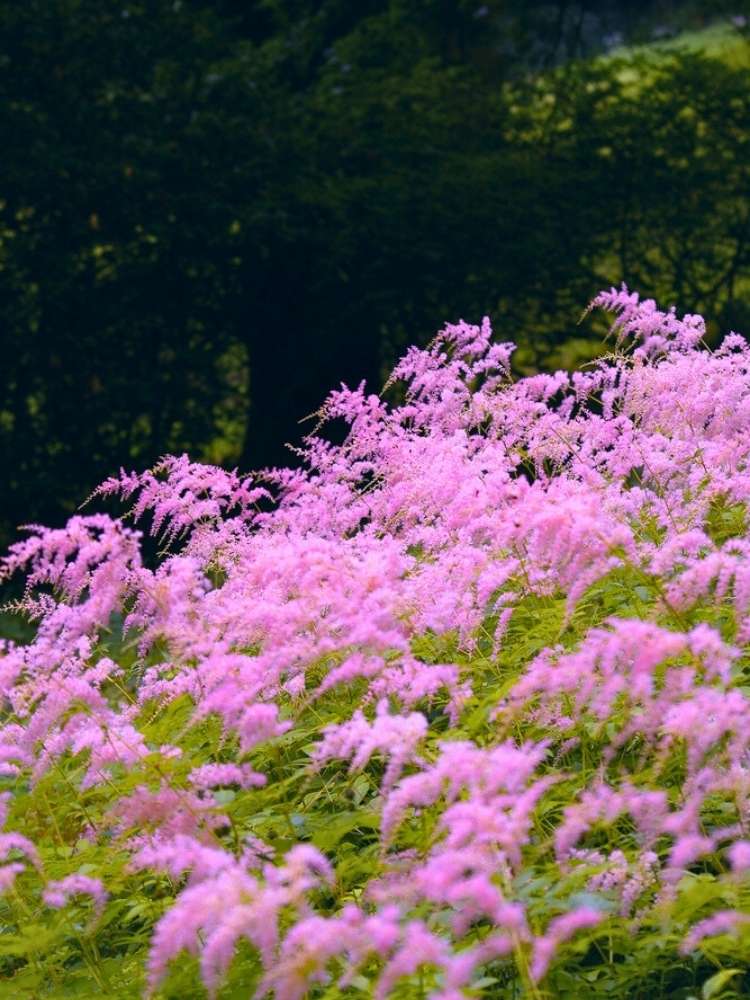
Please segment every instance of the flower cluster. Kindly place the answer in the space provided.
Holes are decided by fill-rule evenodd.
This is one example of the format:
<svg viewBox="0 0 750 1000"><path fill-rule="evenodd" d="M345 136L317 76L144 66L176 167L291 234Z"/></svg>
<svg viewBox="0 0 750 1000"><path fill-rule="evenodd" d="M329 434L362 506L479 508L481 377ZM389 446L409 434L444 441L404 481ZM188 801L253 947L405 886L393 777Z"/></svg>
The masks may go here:
<svg viewBox="0 0 750 1000"><path fill-rule="evenodd" d="M589 996L656 995L671 974L675 992L750 956L750 690L746 644L750 638L750 346L735 333L709 351L702 318L665 312L624 288L603 293L592 304L615 313L616 350L590 369L513 379L510 345L494 343L489 323L448 325L427 349L410 349L392 374L396 402L342 386L321 409L322 427L303 441L304 466L245 477L171 456L145 474L122 472L96 492L125 499L168 547L154 567L141 558L141 533L100 513L73 517L63 530L33 526L4 560L2 574L25 572L27 588L19 607L37 622L33 641L0 650L0 808L0 891L19 896L18 939L33 908L95 907L83 941L59 924L59 941L104 983L95 942L99 922L125 920L124 899L140 900L128 917L144 935L143 994L155 995L180 972L180 954L211 997L235 974L253 995L295 1000L315 993L465 999L492 985L536 997L566 995L585 981ZM325 420L337 418L350 428L341 445L325 438ZM20 976L25 962L16 956L6 973ZM665 965L652 964L656 933Z"/></svg>

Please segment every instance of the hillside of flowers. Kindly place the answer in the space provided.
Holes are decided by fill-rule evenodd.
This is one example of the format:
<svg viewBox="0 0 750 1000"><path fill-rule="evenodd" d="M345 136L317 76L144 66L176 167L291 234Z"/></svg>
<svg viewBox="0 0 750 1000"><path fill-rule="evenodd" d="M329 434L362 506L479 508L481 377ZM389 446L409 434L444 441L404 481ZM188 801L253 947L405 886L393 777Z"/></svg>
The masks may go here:
<svg viewBox="0 0 750 1000"><path fill-rule="evenodd" d="M448 325L427 349L409 349L389 380L390 405L363 387L332 392L302 446L303 466L247 476L169 456L147 473L121 471L61 530L32 525L4 558L2 574L26 579L16 610L36 623L33 641L0 650L0 995L22 998L420 998L726 998L750 995L750 839L750 345L735 332L709 351L701 317L665 312L624 288L600 294L592 305L613 314L612 353L580 371L512 378L512 345L494 339L489 323ZM349 426L342 445L324 437L333 420ZM121 506L121 520L96 511L96 503Z"/></svg>

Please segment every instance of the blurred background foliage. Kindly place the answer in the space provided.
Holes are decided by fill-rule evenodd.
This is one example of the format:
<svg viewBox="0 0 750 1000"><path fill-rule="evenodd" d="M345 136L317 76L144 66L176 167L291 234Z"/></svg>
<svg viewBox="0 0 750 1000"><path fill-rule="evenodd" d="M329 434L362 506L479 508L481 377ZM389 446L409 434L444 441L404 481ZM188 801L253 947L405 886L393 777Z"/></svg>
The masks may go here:
<svg viewBox="0 0 750 1000"><path fill-rule="evenodd" d="M169 451L247 469L294 460L283 444L305 431L297 425L341 379L379 390L389 365L410 341L427 342L443 322L491 315L498 338L518 340L518 371L578 364L598 350L602 330L576 321L595 291L621 280L668 305L710 316L712 337L721 329L750 330L750 46L743 0L683 3L403 0L0 0L0 452L5 477L0 495L0 541L28 521L62 522L97 483L120 467L145 467Z"/></svg>

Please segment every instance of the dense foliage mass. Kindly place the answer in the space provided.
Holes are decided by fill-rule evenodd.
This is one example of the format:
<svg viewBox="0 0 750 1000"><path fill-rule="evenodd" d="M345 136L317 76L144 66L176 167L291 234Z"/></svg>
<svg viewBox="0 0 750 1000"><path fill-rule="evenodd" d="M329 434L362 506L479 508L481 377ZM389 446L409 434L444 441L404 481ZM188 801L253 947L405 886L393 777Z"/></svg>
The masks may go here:
<svg viewBox="0 0 750 1000"><path fill-rule="evenodd" d="M155 567L142 561L139 531L103 514L76 515L63 530L33 527L4 560L5 573L26 573L24 609L39 621L33 643L5 646L0 660L2 801L0 970L16 996L301 997L671 997L748 995L750 946L750 553L746 514L750 444L750 344L732 332L714 352L702 345L703 319L664 311L624 289L601 294L595 303L615 312L616 350L586 370L510 378L511 344L492 342L489 323L449 325L428 348L408 350L393 374L396 402L344 387L330 395L319 417L347 421L345 442L331 445L318 430L304 441L305 468L248 478L172 456L144 474L122 472L97 491L129 499L166 547Z"/></svg>
<svg viewBox="0 0 750 1000"><path fill-rule="evenodd" d="M151 467L161 455L187 452L200 462L249 468L290 461L284 443L298 439L297 419L316 408L335 378L377 388L409 343L427 344L443 317L490 315L516 341L515 372L573 366L594 354L603 331L584 324L569 339L578 311L596 289L626 281L645 295L705 315L720 328L750 329L750 2L740 0L344 0L0 0L0 468L0 547L29 519L59 526L112 469ZM640 50L611 48L615 39L629 43L723 16L708 40Z"/></svg>

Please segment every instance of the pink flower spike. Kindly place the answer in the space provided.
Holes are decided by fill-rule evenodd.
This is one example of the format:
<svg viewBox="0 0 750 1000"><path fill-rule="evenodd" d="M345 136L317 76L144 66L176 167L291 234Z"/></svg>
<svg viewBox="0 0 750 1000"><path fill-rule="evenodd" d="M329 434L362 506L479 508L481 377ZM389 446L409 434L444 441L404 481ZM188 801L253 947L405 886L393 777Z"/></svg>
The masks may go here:
<svg viewBox="0 0 750 1000"><path fill-rule="evenodd" d="M534 940L530 973L534 982L539 982L545 975L553 958L561 944L573 937L578 931L596 926L604 919L604 914L600 911L582 907L553 919L544 935Z"/></svg>
<svg viewBox="0 0 750 1000"><path fill-rule="evenodd" d="M59 909L66 906L72 896L87 895L92 899L97 916L101 914L108 898L108 894L99 879L80 874L72 874L60 880L48 882L42 894L44 902L50 907Z"/></svg>

